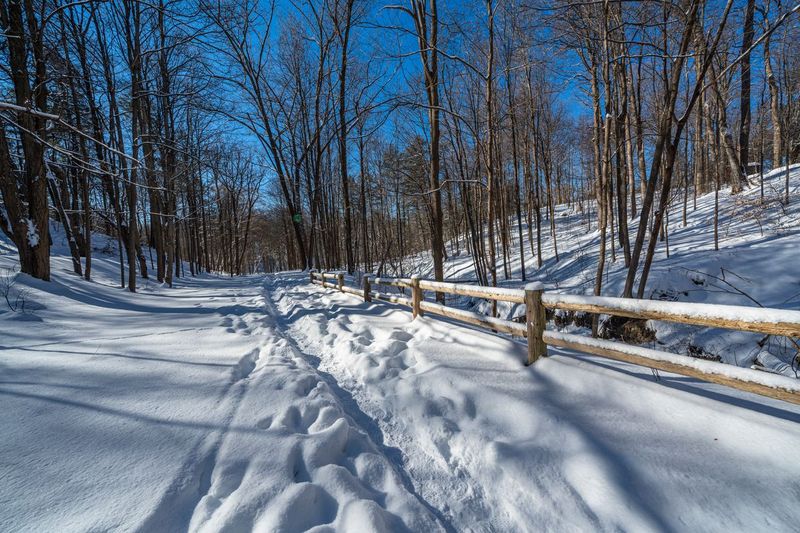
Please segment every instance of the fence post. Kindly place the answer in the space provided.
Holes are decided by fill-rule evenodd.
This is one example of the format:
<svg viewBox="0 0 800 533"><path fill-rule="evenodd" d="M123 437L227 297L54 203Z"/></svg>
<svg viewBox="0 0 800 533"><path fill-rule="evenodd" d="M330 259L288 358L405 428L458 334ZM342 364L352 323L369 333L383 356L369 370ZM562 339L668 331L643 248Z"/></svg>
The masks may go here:
<svg viewBox="0 0 800 533"><path fill-rule="evenodd" d="M344 275L343 273L339 273L336 275L337 279L338 289L341 292L345 292L343 291L344 279Z"/></svg>
<svg viewBox="0 0 800 533"><path fill-rule="evenodd" d="M362 278L363 298L365 302L372 302L371 293L371 289L370 278L373 274L364 274Z"/></svg>
<svg viewBox="0 0 800 533"><path fill-rule="evenodd" d="M547 347L543 339L543 334L546 323L545 309L542 303L543 284L540 282L534 282L526 285L525 290L526 319L527 329L528 355L527 365L533 364L539 358L547 355Z"/></svg>
<svg viewBox="0 0 800 533"><path fill-rule="evenodd" d="M310 283L313 284L314 284L314 275L315 271L314 269L310 269L309 274Z"/></svg>
<svg viewBox="0 0 800 533"><path fill-rule="evenodd" d="M419 275L412 275L411 278L412 302L412 319L416 318L423 315L420 305L423 298L422 290L419 285Z"/></svg>

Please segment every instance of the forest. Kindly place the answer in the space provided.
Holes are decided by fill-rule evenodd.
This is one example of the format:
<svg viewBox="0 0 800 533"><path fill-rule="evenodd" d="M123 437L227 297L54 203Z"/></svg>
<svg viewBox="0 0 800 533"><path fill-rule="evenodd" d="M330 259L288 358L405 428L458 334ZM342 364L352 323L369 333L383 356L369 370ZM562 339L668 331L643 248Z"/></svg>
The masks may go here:
<svg viewBox="0 0 800 533"><path fill-rule="evenodd" d="M797 532L798 526L800 403L800 5L793 0L0 0L0 532L301 532L742 531Z"/></svg>
<svg viewBox="0 0 800 533"><path fill-rule="evenodd" d="M136 292L137 276L171 284L174 278L206 271L232 274L309 268L404 274L404 257L422 252L431 254L434 278L441 281L446 257L466 250L473 258L475 280L487 286L510 277L512 251L517 250L521 278L543 264L542 235L550 236L556 261L560 228L554 206L566 205L585 216L586 230L601 232L594 294L601 294L604 262L622 260L627 270L623 296L643 296L656 247L665 239L669 206L682 206L683 220L698 195L730 186L732 193L760 186L753 176L800 160L800 66L798 6L779 1L554 1L524 0L452 2L416 0L395 5L357 0L235 0L121 1L5 0L0 7L3 38L0 42L0 166L2 205L0 227L18 248L21 271L46 281L50 275L48 220L58 221L68 238L75 273L91 279L94 231L115 237L119 246L120 285ZM708 229L709 243L719 239L716 220ZM788 170L783 203L790 202Z"/></svg>

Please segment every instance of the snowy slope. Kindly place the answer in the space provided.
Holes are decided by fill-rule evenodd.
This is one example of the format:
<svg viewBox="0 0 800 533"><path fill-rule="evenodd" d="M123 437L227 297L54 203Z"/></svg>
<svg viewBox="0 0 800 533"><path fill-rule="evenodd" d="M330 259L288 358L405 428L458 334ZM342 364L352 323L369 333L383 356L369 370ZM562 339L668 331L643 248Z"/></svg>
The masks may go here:
<svg viewBox="0 0 800 533"><path fill-rule="evenodd" d="M696 208L692 197L688 198L686 227L682 221L683 197L676 198L668 214L669 258L664 241L658 244L645 296L649 299L770 307L799 310L800 303L800 245L800 164L790 167L790 204L783 205L786 172L783 168L765 174L764 203L761 202L757 176L750 176L754 186L739 195L732 195L729 188L720 191L719 251L714 250L713 233L714 193L697 197ZM556 262L547 217L542 221L543 265L538 268L527 237L527 227L523 226L526 271L528 279L543 281L547 290L577 294L591 294L597 267L599 234L594 213L581 213L560 204L555 208L559 258ZM761 350L757 344L764 336L717 329L675 325L663 322L651 322L660 349L686 354L691 346L730 364L749 367ZM796 378L795 368L786 368L797 349L782 338L770 338L760 358L764 364ZM617 243L616 261L611 261L610 242L602 295L620 296L626 273L621 249ZM447 249L452 253L445 264L445 278L476 280L472 259L462 248L460 256L454 254L455 243L450 242ZM503 279L502 254L498 255L498 275L501 286L522 287L515 217L512 223L512 253L509 260L510 279ZM407 270L432 278L430 254L421 254L406 261ZM475 306L488 313L485 301L454 301L459 306ZM517 316L521 311L511 306L500 306L504 316ZM632 241L639 226L637 219L629 221ZM591 217L591 232L587 224L587 217Z"/></svg>

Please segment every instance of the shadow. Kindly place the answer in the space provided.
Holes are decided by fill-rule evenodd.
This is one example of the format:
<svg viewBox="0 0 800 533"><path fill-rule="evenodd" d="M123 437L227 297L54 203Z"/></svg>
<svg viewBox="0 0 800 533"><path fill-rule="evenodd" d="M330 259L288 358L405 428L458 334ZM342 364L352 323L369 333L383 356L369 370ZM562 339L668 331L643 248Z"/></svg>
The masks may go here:
<svg viewBox="0 0 800 533"><path fill-rule="evenodd" d="M656 496L644 496L652 493L646 479L616 446L613 436L604 435L599 426L595 427L591 419L567 401L562 401L563 390L541 374L531 370L532 387L514 392L504 389L504 394L548 412L555 419L579 435L591 451L586 452L604 465L612 480L613 485L626 497L627 504L661 531L674 531L669 518L662 510ZM471 347L497 349L499 338L508 343L507 349L514 352L514 359L519 359L519 367L508 368L509 360L490 361L491 373L511 376L524 371L525 345L508 335L493 334L489 330L437 315L429 315L432 319L428 325L435 335L449 337L455 327L476 333L475 338L470 337ZM302 351L293 339L288 338L290 345L305 359L316 368L325 381L347 408L349 415L368 433L370 437L397 466L402 479L413 485L405 472L405 463L401 450L383 445L383 435L378 424L360 408L350 392L341 388L334 376L320 370L320 357ZM281 327L286 328L304 316L321 316L327 321L343 316L376 318L375 305L386 305L383 301L371 304L357 303L350 305L334 304L330 306L317 305L306 298L306 308L294 311L282 321ZM467 364L459 365L449 364L435 364L415 374L415 379L434 378L437 372L444 372L449 376L476 370ZM601 528L602 523L581 493L587 487L571 486L571 494L588 519ZM545 495L551 490L545 482L534 481ZM570 461L570 457L556 453L554 460ZM385 314L406 308L391 305ZM434 514L451 527L440 510ZM530 457L520 457L523 463L530 462ZM301 297L289 291L286 296ZM484 334L486 342L480 342ZM421 344L427 339L420 339Z"/></svg>
<svg viewBox="0 0 800 533"><path fill-rule="evenodd" d="M110 416L118 417L152 425L169 427L211 431L228 431L236 433L260 435L264 432L256 427L236 426L227 426L219 424L186 421L172 418L165 418L109 407L64 398L18 391L11 391L0 387L0 395L36 400L49 404L68 408L85 410Z"/></svg>
<svg viewBox="0 0 800 533"><path fill-rule="evenodd" d="M492 441L492 446L499 446L509 464L501 463L497 467L516 471L511 476L520 476L542 493L532 492L530 496L544 498L544 506L557 517L557 511L575 504L595 530L624 527L624 514L617 520L609 510L596 504L597 492L606 490L631 513L654 530L672 531L681 530L681 520L665 498L675 497L674 491L681 490L681 478L689 479L705 466L703 456L688 453L664 465L665 458L696 437L682 426L671 433L656 421L663 416L632 409L625 402L635 401L638 393L649 394L648 388L631 382L621 376L656 383L648 368L605 361L588 355L557 350L554 354L593 366L583 371L612 370L628 383L618 389L625 399L607 398L605 391L581 390L566 383L574 377L544 365L509 367L509 360L491 361L487 367L494 377L476 376L479 370L469 364L434 364L412 377L434 383L438 376L445 375L454 383L467 382L464 392L476 385L500 398L511 398L545 415L519 419L519 424L530 423L533 428L529 440ZM337 290L327 293L292 289L292 282L272 284L285 290L280 297L302 301L302 309L291 309L279 324L286 330L304 317L313 316L331 323L344 316L378 319L377 306L387 307L380 317L403 308L380 302L365 304L354 296L353 305L340 303ZM800 422L800 413L739 395L744 393L719 385L709 384L700 379L662 374L657 383L669 388L791 422ZM444 317L431 315L432 339L418 334L416 349L437 351L437 342L461 343L480 353L484 346L479 337L465 341L463 333L469 331L485 335L486 346L524 355L525 343ZM333 375L320 371L320 357L327 358L326 352L309 347L317 356L305 352L286 334L287 339L298 354L314 366L354 419L382 449L403 475L406 466L401 450L384 446L380 425L362 410L351 393L341 388ZM575 473L588 459L590 468L601 473L604 485L598 486L597 481L586 483ZM548 436L535 432L540 426L562 433L569 447L554 447ZM671 481L663 486L653 486L653 468ZM537 477L535 468L556 470L558 475ZM560 484L568 485L569 497L557 496ZM597 405L586 405L587 398L600 400ZM411 419L412 423L427 424L425 420ZM425 392L435 398L437 391L430 390ZM338 301L329 307L326 303L334 298ZM608 424L617 418L625 423ZM386 415L403 417L401 412ZM508 349L497 337L509 343ZM510 378L522 374L522 379ZM685 501L676 497L676 503Z"/></svg>
<svg viewBox="0 0 800 533"><path fill-rule="evenodd" d="M85 352L64 350L46 349L35 349L39 346L23 347L8 347L0 346L0 350L17 350L38 353L57 353L73 355L82 355L94 357L96 356L120 358L135 360L182 365L225 368L232 368L233 364L200 362L194 361L169 359L152 356L143 356L110 352ZM67 344L65 343L47 343L50 344Z"/></svg>
<svg viewBox="0 0 800 533"><path fill-rule="evenodd" d="M73 390L99 390L103 387L85 386L59 383L24 381L0 381L0 385L19 386L47 387L68 389Z"/></svg>
<svg viewBox="0 0 800 533"><path fill-rule="evenodd" d="M434 515L447 532L456 533L455 529L445 515L438 509L429 503L417 492L409 475L406 470L405 460L402 450L385 444L384 435L377 422L362 410L350 392L340 386L334 376L319 369L320 358L300 351L296 344L292 342L292 347L302 357L312 365L318 374L337 398L347 414L359 428L363 430L379 450L388 460L401 481L405 489L411 494L429 511Z"/></svg>
<svg viewBox="0 0 800 533"><path fill-rule="evenodd" d="M202 331L212 329L212 327L206 327L202 328L186 328L168 331L160 331L152 333L142 333L134 335L130 335L114 337L100 337L96 338L72 340L73 341L61 340L37 344L28 345L27 348L31 348L56 345L64 345L83 344L97 342L115 341L120 340L136 339L153 336L161 336L174 334L178 333ZM24 349L18 346L10 346L0 345L0 351L5 350Z"/></svg>
<svg viewBox="0 0 800 533"><path fill-rule="evenodd" d="M668 532L677 530L669 524L668 517L658 510L658 499L651 487L627 457L626 451L619 452L614 448L615 440L605 433L592 417L585 415L583 410L569 404L567 400L562 400L563 395L559 393L559 387L555 384L543 373L537 373L534 378L540 388L537 392L537 408L549 411L551 415L557 417L560 424L568 424L572 430L578 433L591 450L590 454L603 464L613 479L615 487L627 495L626 503L654 523L658 530ZM584 500L578 487L573 487L575 495L581 499L584 506L591 516L595 514Z"/></svg>
<svg viewBox="0 0 800 533"><path fill-rule="evenodd" d="M595 359L591 356L559 351L560 356L579 360L585 363L629 376L638 379L659 384L672 389L703 397L791 422L800 423L800 412L794 412L772 405L765 404L739 395L749 393L707 382L691 377L659 374L659 379L655 378L646 367L640 367L642 372L631 370ZM719 391L708 389L709 386L718 387ZM725 394L727 390L731 390L731 394ZM637 368L633 364L631 368Z"/></svg>
<svg viewBox="0 0 800 533"><path fill-rule="evenodd" d="M79 303L104 309L135 312L150 314L178 314L182 315L231 314L241 315L246 313L260 311L259 306L238 304L220 307L172 306L148 305L142 302L150 298L159 303L162 299L175 300L173 293L165 294L142 292L135 295L136 302L123 290L93 283L71 285L63 283L60 278L54 278L48 286L36 287L42 291L70 299ZM208 297L200 294L190 297L184 296L188 299L202 300ZM248 294L237 294L232 295L238 297L258 296L258 293ZM215 300L222 297L214 294ZM242 285L250 287L253 285Z"/></svg>
<svg viewBox="0 0 800 533"><path fill-rule="evenodd" d="M363 303L345 306L335 304L329 308L323 307L312 307L297 309L283 319L287 325L292 324L307 316L324 315L339 315L358 316L385 317L394 312L404 310L403 306L387 303L390 307L383 312L379 313L374 312L374 305L365 306Z"/></svg>
<svg viewBox="0 0 800 533"><path fill-rule="evenodd" d="M800 422L800 413L748 399L737 394L747 394L724 386L711 384L698 379L684 376L667 376L661 375L657 380L648 369L642 366L642 372L603 362L592 356L558 350L558 354L646 381L656 382L673 389L697 395L792 422ZM337 303L327 307L319 306L296 309L285 319L288 326L306 316L323 316L328 320L337 315L372 317L383 317L394 311L408 309L403 306L381 301L368 304L364 302L347 305ZM446 317L429 314L433 321L429 324L436 332L446 334L447 330L437 324L460 327L476 333L493 336L487 342L487 347L496 348L493 344L499 337L519 347L521 367L524 360L525 342L506 334L496 333L486 329ZM454 370L468 370L470 367L460 367L449 365L436 365L425 372L432 372L438 368L448 368ZM389 309L382 313L375 313L374 308L378 305L389 305ZM708 389L709 385L720 388L716 390ZM731 390L732 394L726 394L725 390ZM496 373L505 371L493 369ZM334 294L340 294L337 290Z"/></svg>

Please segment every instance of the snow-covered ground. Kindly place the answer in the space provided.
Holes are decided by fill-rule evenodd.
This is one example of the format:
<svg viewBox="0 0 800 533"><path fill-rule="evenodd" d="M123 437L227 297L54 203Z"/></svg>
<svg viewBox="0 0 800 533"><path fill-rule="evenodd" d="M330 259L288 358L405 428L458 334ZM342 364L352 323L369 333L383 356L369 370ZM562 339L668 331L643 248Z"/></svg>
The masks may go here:
<svg viewBox="0 0 800 533"><path fill-rule="evenodd" d="M423 498L443 513L449 524L459 531L585 531L608 530L651 531L792 531L799 525L794 501L800 494L800 465L792 458L800 436L800 407L661 372L658 382L648 369L560 351L528 368L522 365L526 351L522 344L431 317L410 322L408 310L383 303L365 304L355 297L299 283L297 276L283 275L271 283L269 291L283 318L280 322L301 351L347 390L379 429L387 446L400 449L403 467Z"/></svg>
<svg viewBox="0 0 800 533"><path fill-rule="evenodd" d="M306 273L230 278L207 275L179 280L172 290L144 280L137 295L117 288L118 263L98 234L92 283L74 277L63 238L54 227L53 282L45 283L14 273L15 251L0 238L0 289L7 287L13 310L0 300L0 531L532 531L798 531L800 406L623 363L557 350L531 367L524 367L525 346L510 339L437 318L412 319L407 309L309 285ZM678 223L671 230L671 257L654 263L653 286L681 300L744 304L746 297L711 277L722 268L739 276L730 283L764 305L798 309L799 202L759 210L764 234L743 215L724 224L720 252L707 251L709 200L703 196L684 231ZM585 292L596 236L581 229L577 214L564 214L561 262L548 261L536 276L562 291ZM692 334L708 343L718 342L729 363L748 359L735 335L705 329ZM657 323L659 341L674 349L685 331ZM449 261L451 275L470 278L468 256ZM609 269L609 294L614 294L622 269L620 260ZM724 208L735 204L723 193Z"/></svg>
<svg viewBox="0 0 800 533"><path fill-rule="evenodd" d="M800 310L800 232L800 165L790 166L790 203L784 204L785 167L765 174L763 203L758 183L759 175L750 176L753 187L733 196L728 188L720 190L719 250L715 251L713 238L714 192L699 196L696 203L689 192L685 227L682 220L683 196L676 197L669 211L668 228L669 258L665 241L659 242L644 298L658 300L768 307ZM580 213L575 206L557 205L555 218L559 258L557 262L545 209L542 224L542 267L538 268L523 223L523 234L527 279L544 282L546 290L572 294L591 294L597 269L599 236L595 213ZM780 337L770 337L763 348L758 345L764 335L651 321L657 340L651 347L683 354L696 354L749 368L757 358L760 364L791 377L797 377L800 369L790 363L797 351L795 346ZM616 242L616 261L611 261L610 241L602 294L608 296L620 296L627 273L622 250ZM451 280L476 280L473 261L462 246L459 254L455 254L455 242L449 242L450 255L445 263L445 277ZM508 262L510 278L504 279L501 255L498 251L500 286L522 288L516 218L512 216L510 256ZM430 253L408 257L403 273L433 277ZM448 305L471 307L489 313L488 305L484 300L460 299ZM505 304L499 311L505 317L521 315L521 308ZM638 218L629 221L632 241L638 228Z"/></svg>
<svg viewBox="0 0 800 533"><path fill-rule="evenodd" d="M702 530L796 531L800 464L793 460L800 437L800 408L662 372L659 383L647 369L561 351L529 368L523 367L524 344L429 317L412 322L408 311L383 303L364 304L357 298L309 285L304 273L234 279L210 276L182 280L174 290L151 285L136 296L112 286L117 273L112 258L95 258L95 283L70 276L67 256L54 258L54 281L49 284L18 276L12 290L25 292L28 312L0 314L0 531L339 531Z"/></svg>
<svg viewBox="0 0 800 533"><path fill-rule="evenodd" d="M112 258L95 257L95 282L88 283L70 274L68 257L54 257L54 277L50 284L17 275L11 294L24 294L26 312L0 312L0 531L247 531L301 531L320 526L346 531L393 530L436 531L437 515L416 495L410 482L357 420L365 416L281 334L263 288L263 277L233 279L208 276L181 280L174 290L151 285L135 296L113 286L117 270ZM1 264L10 265L14 259L4 254Z"/></svg>

